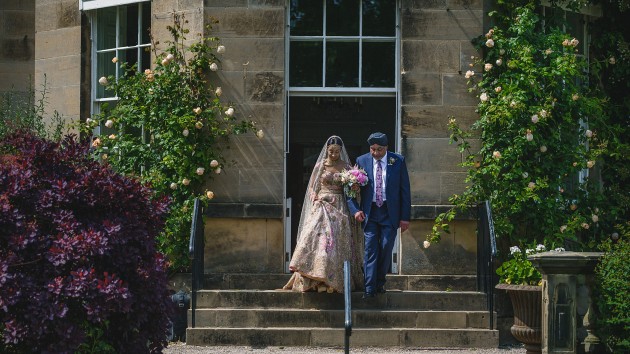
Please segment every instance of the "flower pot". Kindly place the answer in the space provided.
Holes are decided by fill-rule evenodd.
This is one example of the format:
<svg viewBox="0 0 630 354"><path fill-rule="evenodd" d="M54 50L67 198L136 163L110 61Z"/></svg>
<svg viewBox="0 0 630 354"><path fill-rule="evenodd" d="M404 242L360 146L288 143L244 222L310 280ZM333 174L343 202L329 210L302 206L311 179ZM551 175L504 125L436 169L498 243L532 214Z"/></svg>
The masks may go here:
<svg viewBox="0 0 630 354"><path fill-rule="evenodd" d="M524 344L527 353L540 353L541 349L542 329L541 325L542 311L542 287L537 286L498 284L495 288L507 291L512 303L514 315L514 323L510 330L512 334L516 339Z"/></svg>

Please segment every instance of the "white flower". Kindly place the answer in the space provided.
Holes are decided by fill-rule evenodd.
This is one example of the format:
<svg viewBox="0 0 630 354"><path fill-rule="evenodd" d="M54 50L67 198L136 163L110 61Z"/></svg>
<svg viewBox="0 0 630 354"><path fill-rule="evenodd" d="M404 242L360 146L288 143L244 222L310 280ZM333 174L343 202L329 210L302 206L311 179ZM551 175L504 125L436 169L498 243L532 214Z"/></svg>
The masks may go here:
<svg viewBox="0 0 630 354"><path fill-rule="evenodd" d="M215 90L215 95L217 96L221 96L223 92L221 87L217 87Z"/></svg>
<svg viewBox="0 0 630 354"><path fill-rule="evenodd" d="M109 134L109 139L114 140L116 139L116 135L115 134L111 134L110 136Z"/></svg>
<svg viewBox="0 0 630 354"><path fill-rule="evenodd" d="M490 48L494 47L494 43L495 44L493 40L492 39L488 39L485 44L486 44L486 46Z"/></svg>
<svg viewBox="0 0 630 354"><path fill-rule="evenodd" d="M218 65L216 63L212 63L209 67L211 71L216 72L218 69Z"/></svg>
<svg viewBox="0 0 630 354"><path fill-rule="evenodd" d="M527 178L528 177L528 173L527 172L523 172L522 174L523 178Z"/></svg>
<svg viewBox="0 0 630 354"><path fill-rule="evenodd" d="M104 86L108 85L108 81L106 77L104 76L100 78L98 82L99 82L100 85Z"/></svg>
<svg viewBox="0 0 630 354"><path fill-rule="evenodd" d="M504 49L500 49L499 52L500 55L504 55L505 54L505 50Z"/></svg>
<svg viewBox="0 0 630 354"><path fill-rule="evenodd" d="M174 59L174 55L170 53L166 56L166 58L168 61L172 61Z"/></svg>
<svg viewBox="0 0 630 354"><path fill-rule="evenodd" d="M234 115L234 109L231 107L230 107L224 112L226 116L231 117Z"/></svg>
<svg viewBox="0 0 630 354"><path fill-rule="evenodd" d="M260 131L259 129L256 133L256 136L260 139L262 139L264 137L264 133L262 129Z"/></svg>
<svg viewBox="0 0 630 354"><path fill-rule="evenodd" d="M486 63L484 66L484 70L486 71L490 71L493 67L493 65L489 63Z"/></svg>
<svg viewBox="0 0 630 354"><path fill-rule="evenodd" d="M225 46L223 45L219 45L217 48L217 53L221 54L225 53Z"/></svg>
<svg viewBox="0 0 630 354"><path fill-rule="evenodd" d="M513 246L511 247L510 248L510 254L513 255L517 253L521 253L521 251L519 247L517 246Z"/></svg>
<svg viewBox="0 0 630 354"><path fill-rule="evenodd" d="M174 182L170 184L170 188L173 190L177 189L177 183Z"/></svg>
<svg viewBox="0 0 630 354"><path fill-rule="evenodd" d="M102 160L106 160L108 159L108 155L104 153L104 154L101 155Z"/></svg>
<svg viewBox="0 0 630 354"><path fill-rule="evenodd" d="M515 108L517 106L517 102L515 101L511 101L510 103L510 107L513 108Z"/></svg>
<svg viewBox="0 0 630 354"><path fill-rule="evenodd" d="M219 166L218 168L217 168L213 171L217 174L220 174L222 170Z"/></svg>
<svg viewBox="0 0 630 354"><path fill-rule="evenodd" d="M570 207L571 210L574 211L577 209L577 205L575 204L571 204Z"/></svg>
<svg viewBox="0 0 630 354"><path fill-rule="evenodd" d="M591 138L593 136L593 132L590 130L586 130L585 135L587 138Z"/></svg>
<svg viewBox="0 0 630 354"><path fill-rule="evenodd" d="M489 101L487 100L489 99L487 94L485 92L480 95L480 100L483 102Z"/></svg>
<svg viewBox="0 0 630 354"><path fill-rule="evenodd" d="M209 199L213 199L214 197L214 193L211 191L206 191L206 197Z"/></svg>
<svg viewBox="0 0 630 354"><path fill-rule="evenodd" d="M112 128L114 124L113 120L107 120L105 124L106 127L108 128Z"/></svg>
<svg viewBox="0 0 630 354"><path fill-rule="evenodd" d="M163 66L167 66L168 65L170 61L165 58L161 61L161 63Z"/></svg>
<svg viewBox="0 0 630 354"><path fill-rule="evenodd" d="M425 240L423 243L423 247L426 249L430 247L430 242Z"/></svg>
<svg viewBox="0 0 630 354"><path fill-rule="evenodd" d="M497 59L495 63L496 63L497 66L501 66L503 62L502 59L498 58L500 59Z"/></svg>
<svg viewBox="0 0 630 354"><path fill-rule="evenodd" d="M544 153L547 151L547 147L544 145L543 144L540 148L540 150L543 154Z"/></svg>
<svg viewBox="0 0 630 354"><path fill-rule="evenodd" d="M595 164L595 161L591 160L589 161L587 161L587 166L588 168L592 168Z"/></svg>
<svg viewBox="0 0 630 354"><path fill-rule="evenodd" d="M542 244L538 244L536 247L536 251L541 252L541 251L545 251L546 249L546 247Z"/></svg>
<svg viewBox="0 0 630 354"><path fill-rule="evenodd" d="M197 115L201 114L202 110L200 107L197 107L193 109L193 112Z"/></svg>
<svg viewBox="0 0 630 354"><path fill-rule="evenodd" d="M553 250L556 252L564 252L565 250L564 248L560 247L556 248Z"/></svg>
<svg viewBox="0 0 630 354"><path fill-rule="evenodd" d="M188 129L184 129L182 132L183 136L186 137L189 135L189 131Z"/></svg>
<svg viewBox="0 0 630 354"><path fill-rule="evenodd" d="M596 214L592 215L592 221L596 223L598 222L598 215L594 215Z"/></svg>
<svg viewBox="0 0 630 354"><path fill-rule="evenodd" d="M111 61L113 62L111 63L117 63L118 62L118 58L117 57L113 57Z"/></svg>
<svg viewBox="0 0 630 354"><path fill-rule="evenodd" d="M203 123L199 121L195 123L195 127L198 129L201 129L203 127Z"/></svg>
<svg viewBox="0 0 630 354"><path fill-rule="evenodd" d="M495 92L498 93L500 93L502 91L502 87L500 86L499 86L495 88Z"/></svg>
<svg viewBox="0 0 630 354"><path fill-rule="evenodd" d="M465 78L468 79L474 76L475 75L474 71L470 70L468 70L465 74Z"/></svg>
<svg viewBox="0 0 630 354"><path fill-rule="evenodd" d="M93 124L94 122L94 120L88 117L87 119L86 117L86 124L89 125Z"/></svg>
<svg viewBox="0 0 630 354"><path fill-rule="evenodd" d="M587 223L582 223L581 226L583 229L589 229L590 227L591 226Z"/></svg>
<svg viewBox="0 0 630 354"><path fill-rule="evenodd" d="M613 57L610 57L608 61L610 61L608 62L612 65L616 64L616 59L613 55Z"/></svg>
<svg viewBox="0 0 630 354"><path fill-rule="evenodd" d="M149 94L153 94L154 90L151 88L149 88L148 91Z"/></svg>
<svg viewBox="0 0 630 354"><path fill-rule="evenodd" d="M535 114L531 116L531 120L533 123L537 123L539 120L539 118L537 114Z"/></svg>
<svg viewBox="0 0 630 354"><path fill-rule="evenodd" d="M569 42L570 43L568 39L564 39L566 40L563 40L562 45L565 46L569 46Z"/></svg>
<svg viewBox="0 0 630 354"><path fill-rule="evenodd" d="M533 135L529 129L527 133L526 132L526 137L527 141L532 141L533 139Z"/></svg>
<svg viewBox="0 0 630 354"><path fill-rule="evenodd" d="M217 160L212 160L210 163L210 167L214 168L218 166L219 164Z"/></svg>
<svg viewBox="0 0 630 354"><path fill-rule="evenodd" d="M535 250L533 249L526 249L525 253L528 255L535 252Z"/></svg>
<svg viewBox="0 0 630 354"><path fill-rule="evenodd" d="M501 158L501 153L498 151L494 151L492 155L493 157L493 158L497 159Z"/></svg>
<svg viewBox="0 0 630 354"><path fill-rule="evenodd" d="M574 38L570 41L570 45L574 47L575 47L579 44L579 40L578 40L575 38Z"/></svg>
<svg viewBox="0 0 630 354"><path fill-rule="evenodd" d="M573 101L577 101L579 99L579 95L577 93L572 95L572 99Z"/></svg>
<svg viewBox="0 0 630 354"><path fill-rule="evenodd" d="M548 113L547 111L543 109L544 110L539 111L541 112L539 113L542 118L546 118Z"/></svg>
<svg viewBox="0 0 630 354"><path fill-rule="evenodd" d="M528 184L528 188L530 189L534 189L535 187L535 183L533 182L529 182Z"/></svg>
<svg viewBox="0 0 630 354"><path fill-rule="evenodd" d="M101 142L100 138L95 138L92 142L92 147L93 147L97 148L101 146L102 142Z"/></svg>
<svg viewBox="0 0 630 354"><path fill-rule="evenodd" d="M562 225L560 228L560 232L562 233L567 229L567 225Z"/></svg>
<svg viewBox="0 0 630 354"><path fill-rule="evenodd" d="M190 180L186 178L185 177L182 181L182 184L186 186L190 184Z"/></svg>
<svg viewBox="0 0 630 354"><path fill-rule="evenodd" d="M206 170L202 167L198 167L196 170L197 175L203 175L205 171Z"/></svg>

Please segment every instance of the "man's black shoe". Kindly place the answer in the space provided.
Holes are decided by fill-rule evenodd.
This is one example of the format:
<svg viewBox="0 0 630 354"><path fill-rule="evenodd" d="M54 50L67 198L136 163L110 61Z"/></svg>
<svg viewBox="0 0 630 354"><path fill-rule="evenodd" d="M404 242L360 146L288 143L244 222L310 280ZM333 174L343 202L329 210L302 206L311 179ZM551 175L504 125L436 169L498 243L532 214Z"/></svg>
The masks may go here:
<svg viewBox="0 0 630 354"><path fill-rule="evenodd" d="M380 286L382 287L378 287L376 291L378 293L382 294L386 293L386 288L385 290L384 286Z"/></svg>
<svg viewBox="0 0 630 354"><path fill-rule="evenodd" d="M371 292L365 292L362 298L363 299L367 299L376 297L375 296L375 294Z"/></svg>

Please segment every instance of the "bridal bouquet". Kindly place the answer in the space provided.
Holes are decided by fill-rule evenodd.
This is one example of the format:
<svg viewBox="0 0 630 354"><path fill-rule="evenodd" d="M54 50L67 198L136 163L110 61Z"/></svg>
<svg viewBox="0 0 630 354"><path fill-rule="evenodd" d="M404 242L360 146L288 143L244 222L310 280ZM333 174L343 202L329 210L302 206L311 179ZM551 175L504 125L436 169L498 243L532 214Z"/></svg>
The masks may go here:
<svg viewBox="0 0 630 354"><path fill-rule="evenodd" d="M341 181L344 187L344 191L346 195L352 198L356 198L361 186L365 186L368 181L367 173L362 169L355 166L349 170L345 169L341 172Z"/></svg>

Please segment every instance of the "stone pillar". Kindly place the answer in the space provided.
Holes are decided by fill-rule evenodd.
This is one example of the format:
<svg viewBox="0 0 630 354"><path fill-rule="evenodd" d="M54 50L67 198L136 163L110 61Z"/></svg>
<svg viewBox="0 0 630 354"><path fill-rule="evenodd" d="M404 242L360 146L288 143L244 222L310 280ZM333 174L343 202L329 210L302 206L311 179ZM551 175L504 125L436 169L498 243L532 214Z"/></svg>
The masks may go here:
<svg viewBox="0 0 630 354"><path fill-rule="evenodd" d="M594 269L603 253L599 252L558 252L552 251L532 255L527 257L542 274L543 278L542 337L542 353L594 353L603 352L603 347L599 340L592 332L596 311L592 298Z"/></svg>

